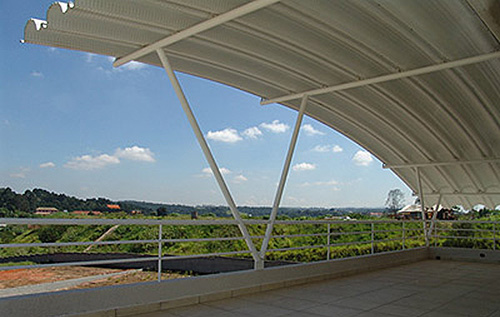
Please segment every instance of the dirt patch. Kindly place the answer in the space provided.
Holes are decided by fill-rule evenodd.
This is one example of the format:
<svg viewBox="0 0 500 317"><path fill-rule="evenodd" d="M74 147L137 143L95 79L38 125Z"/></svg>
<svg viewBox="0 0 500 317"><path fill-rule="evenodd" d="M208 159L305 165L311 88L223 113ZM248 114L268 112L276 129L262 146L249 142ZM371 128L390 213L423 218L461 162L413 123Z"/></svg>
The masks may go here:
<svg viewBox="0 0 500 317"><path fill-rule="evenodd" d="M157 280L157 273L144 271L98 268L77 266L71 266L67 267L54 267L46 268L20 269L0 271L0 289L4 289L37 284L54 282L92 276L122 272L125 273L102 279L83 283L75 287L69 288L70 289L90 288L113 285L137 283ZM176 273L162 273L162 280L187 277L189 275L184 275Z"/></svg>
<svg viewBox="0 0 500 317"><path fill-rule="evenodd" d="M139 271L134 270L130 270L129 273L124 274L110 277L105 279L99 280L83 283L75 287L69 288L70 289L76 289L91 288L107 286L116 285L137 283L153 281L157 281L157 272ZM190 275L184 275L176 273L162 273L162 280L182 278L188 277Z"/></svg>
<svg viewBox="0 0 500 317"><path fill-rule="evenodd" d="M0 271L0 289L3 289L30 285L53 282L90 276L97 275L114 273L124 271L117 269L108 269L87 267L75 266L71 266L69 267L55 267L45 268L23 269Z"/></svg>

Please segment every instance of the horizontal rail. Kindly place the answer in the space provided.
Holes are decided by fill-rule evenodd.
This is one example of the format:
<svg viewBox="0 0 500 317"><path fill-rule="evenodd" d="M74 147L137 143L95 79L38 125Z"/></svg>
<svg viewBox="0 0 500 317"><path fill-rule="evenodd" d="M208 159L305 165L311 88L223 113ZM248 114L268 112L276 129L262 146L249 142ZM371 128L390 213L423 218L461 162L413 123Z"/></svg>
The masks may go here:
<svg viewBox="0 0 500 317"><path fill-rule="evenodd" d="M494 237L483 237L465 236L449 236L433 235L434 238L438 238L457 239L462 239L481 240L496 240L496 238Z"/></svg>
<svg viewBox="0 0 500 317"><path fill-rule="evenodd" d="M0 218L0 224L15 225L142 225L146 226L167 225L235 225L239 224L235 220L225 219L221 220L199 219L195 220L155 219L89 219L75 218L71 219L51 218ZM403 222L400 220L370 220L372 221L363 220L355 221L351 220L347 221L323 219L324 220L276 220L275 225L319 225L334 224L345 225L368 224L391 224L389 223L399 224ZM248 225L267 225L269 220L252 219L252 220L245 219L243 222ZM416 223L421 224L422 220L405 220L404 223Z"/></svg>
<svg viewBox="0 0 500 317"><path fill-rule="evenodd" d="M236 251L222 252L203 254L188 255L172 256L162 256L161 259L164 260L168 260L189 259L205 257L211 257L218 256L231 255L246 254L250 254L251 252L247 250L242 250L240 251ZM158 260L158 257L154 259Z"/></svg>
<svg viewBox="0 0 500 317"><path fill-rule="evenodd" d="M447 231L445 232L454 231L458 231L475 232L489 232L493 233L495 231L492 229L471 229L453 228L436 228L436 231Z"/></svg>
<svg viewBox="0 0 500 317"><path fill-rule="evenodd" d="M500 221L493 221L477 220L479 221L473 220L437 220L434 222L441 224L454 224L456 223L461 224L465 223L474 224L500 224Z"/></svg>
<svg viewBox="0 0 500 317"><path fill-rule="evenodd" d="M138 244L154 243L158 243L160 241L157 239L152 239L148 240L126 240L106 241L70 242L46 243L24 243L4 244L0 244L0 248L12 248L35 247L56 247L79 246L91 246L105 245ZM226 241L243 240L243 237L222 237L220 238L196 238L174 239L161 239L161 243L189 242L203 242L222 241ZM263 236L254 236L251 238L263 238Z"/></svg>
<svg viewBox="0 0 500 317"><path fill-rule="evenodd" d="M0 271L23 268L36 268L66 266L81 266L157 261L159 264L163 260L177 260L219 256L250 255L250 250L235 250L236 244L231 251L197 254L162 255L161 247L162 243L194 243L244 240L242 236L233 236L189 238L170 238L165 234L162 239L161 226L218 226L237 225L236 220L192 219L68 219L46 218L0 218L0 224L13 225L63 225L72 226L87 225L160 226L158 239L100 241L11 243L0 244L0 248L62 247L77 246L95 246L141 244L158 244L159 250L157 254L134 258L69 262L65 263L26 265L20 265L5 267L0 267ZM359 245L371 245L371 253L374 254L374 245L389 242L398 241L403 244L403 248L415 248L415 246L406 246L405 242L412 240L422 240L425 236L422 230L422 220L352 220L348 221L327 219L317 220L277 220L275 225L310 226L316 226L309 229L305 227L296 227L298 233L270 235L271 239L311 237L320 237L318 245L303 245L293 242L293 246L282 248L270 249L265 253L327 248L327 253L332 248L344 246ZM463 220L459 221L437 220L433 229L434 235L428 235L436 239L450 239L497 240L495 233L500 221L471 221ZM485 236L493 233L493 237L443 236L439 232L476 232ZM463 224L486 225L492 226L492 230L481 228L451 228L451 224ZM244 224L249 225L267 225L270 220L260 219L245 219ZM329 237L350 236L349 240L358 240L332 243ZM254 235L251 239L263 239L264 235ZM299 233L304 229L316 231L313 233ZM409 225L401 227L400 224L416 224L419 228ZM375 231L376 225L387 225ZM387 249L394 248L392 244ZM429 219L425 223L432 223ZM201 236L209 233L200 233ZM331 259L329 254L326 259Z"/></svg>
<svg viewBox="0 0 500 317"><path fill-rule="evenodd" d="M81 261L58 263L43 264L29 265L11 266L5 267L0 267L0 271L6 270L21 269L39 268L50 267L54 267L77 266L81 266L96 265L107 264L130 263L148 261L154 261L159 260L157 256L153 257L149 257L135 258L123 259L103 260L85 261Z"/></svg>

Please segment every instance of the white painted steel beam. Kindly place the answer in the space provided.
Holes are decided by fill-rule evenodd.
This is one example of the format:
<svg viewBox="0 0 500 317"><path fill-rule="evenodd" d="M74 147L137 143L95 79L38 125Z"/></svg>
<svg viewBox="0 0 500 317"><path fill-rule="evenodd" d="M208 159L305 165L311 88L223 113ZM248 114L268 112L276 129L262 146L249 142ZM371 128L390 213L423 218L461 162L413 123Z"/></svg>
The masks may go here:
<svg viewBox="0 0 500 317"><path fill-rule="evenodd" d="M425 193L425 196L472 196L496 196L496 195L500 196L500 192L455 192L451 193Z"/></svg>
<svg viewBox="0 0 500 317"><path fill-rule="evenodd" d="M417 184L419 197L420 198L421 210L422 217L423 231L425 238L427 248L429 245L429 240L427 231L426 226L426 221L425 206L424 195L422 187L421 177L420 172L420 170L417 166L416 171Z"/></svg>
<svg viewBox="0 0 500 317"><path fill-rule="evenodd" d="M113 66L118 67L133 60L138 59L159 49L180 41L187 38L225 23L273 4L280 0L255 0L229 11L219 15L211 19L207 20L168 36L156 42L150 44L122 57L118 58L114 61Z"/></svg>
<svg viewBox="0 0 500 317"><path fill-rule="evenodd" d="M289 169L294 152L303 117L308 99L306 94L302 99L298 115L296 121L294 129L285 161L280 180L273 203L273 207L270 216L269 223L267 226L265 236L261 246L260 253L261 258L264 259L272 232L278 211L284 189L289 171Z"/></svg>
<svg viewBox="0 0 500 317"><path fill-rule="evenodd" d="M403 164L383 164L383 169L401 169L405 168L426 167L444 166L465 165L483 164L490 163L500 163L500 158L491 158L487 159L476 160L460 161L454 161L432 162L413 163Z"/></svg>
<svg viewBox="0 0 500 317"><path fill-rule="evenodd" d="M428 236L430 237L431 234L434 229L436 220L437 219L437 215L439 210L439 207L441 203L442 197L442 195L439 195L436 205L436 207L433 212L432 221L430 225L430 227L428 231Z"/></svg>
<svg viewBox="0 0 500 317"><path fill-rule="evenodd" d="M261 101L261 105L267 105L267 104L284 102L299 99L306 95L311 96L329 93L354 88L366 86L409 77L426 74L448 69L469 65L486 61L493 59L500 58L500 50L492 53L484 54L462 59L428 66L411 70L385 75L375 77L341 84L323 88L316 89L274 98L270 99L265 99Z"/></svg>
<svg viewBox="0 0 500 317"><path fill-rule="evenodd" d="M178 80L169 62L167 57L162 49L158 49L157 53L168 76L176 93L179 100L199 143L219 186L230 209L235 219L249 249L256 263L261 263L260 258L249 233L241 217L234 201L215 160L191 109Z"/></svg>

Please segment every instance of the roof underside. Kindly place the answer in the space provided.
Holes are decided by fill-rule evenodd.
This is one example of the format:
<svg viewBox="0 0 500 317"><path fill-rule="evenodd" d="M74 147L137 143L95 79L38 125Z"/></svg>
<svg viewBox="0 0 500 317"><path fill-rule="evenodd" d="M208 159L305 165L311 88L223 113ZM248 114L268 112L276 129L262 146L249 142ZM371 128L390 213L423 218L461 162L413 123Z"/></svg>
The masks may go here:
<svg viewBox="0 0 500 317"><path fill-rule="evenodd" d="M164 48L176 70L220 82L268 99L419 68L495 52L500 49L500 1L493 0L419 1L376 0L370 1L284 0L192 36ZM427 206L436 203L439 193L443 194L441 204L449 206L458 204L468 208L480 203L493 208L500 204L500 88L500 58L494 58L482 62L416 76L311 96L305 113L342 133L365 148L387 165L407 165L424 163L476 161L472 164L426 165L419 168ZM26 42L121 57L149 44L247 3L240 0L80 0L73 5L54 3L47 12L47 22L29 20L25 30ZM418 191L416 172L413 168L399 167L391 169L413 190ZM141 57L136 61L162 66L155 52ZM298 110L300 99L281 102L286 106Z"/></svg>

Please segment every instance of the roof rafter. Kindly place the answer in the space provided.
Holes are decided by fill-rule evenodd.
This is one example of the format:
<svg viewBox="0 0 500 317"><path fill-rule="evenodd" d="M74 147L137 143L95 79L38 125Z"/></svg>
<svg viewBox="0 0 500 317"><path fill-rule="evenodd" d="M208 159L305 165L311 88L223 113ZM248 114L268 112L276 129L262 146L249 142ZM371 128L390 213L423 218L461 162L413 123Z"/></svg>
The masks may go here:
<svg viewBox="0 0 500 317"><path fill-rule="evenodd" d="M426 74L452 68L478 63L497 58L500 58L500 51L484 54L483 54L458 60L423 67L411 70L385 75L375 77L341 84L307 91L269 99L265 99L261 101L261 105L265 105L273 103L278 103L302 98L305 95L312 96L359 87L386 82L388 81Z"/></svg>
<svg viewBox="0 0 500 317"><path fill-rule="evenodd" d="M384 164L383 167L385 169L399 169L404 168L427 167L444 166L457 165L470 165L475 164L496 163L500 163L500 158L490 158L488 159L475 160L463 161L458 161L436 162L425 162L421 163L401 164Z"/></svg>
<svg viewBox="0 0 500 317"><path fill-rule="evenodd" d="M118 67L134 60L156 51L156 50L167 46L207 30L225 23L273 4L281 0L256 0L226 12L208 20L206 20L188 28L180 31L148 45L115 60L113 64L114 67Z"/></svg>

